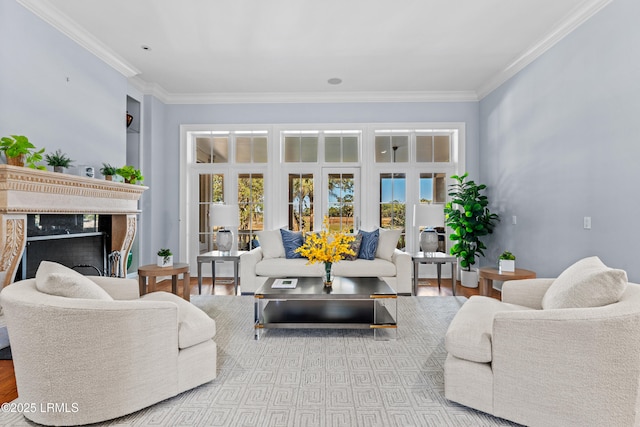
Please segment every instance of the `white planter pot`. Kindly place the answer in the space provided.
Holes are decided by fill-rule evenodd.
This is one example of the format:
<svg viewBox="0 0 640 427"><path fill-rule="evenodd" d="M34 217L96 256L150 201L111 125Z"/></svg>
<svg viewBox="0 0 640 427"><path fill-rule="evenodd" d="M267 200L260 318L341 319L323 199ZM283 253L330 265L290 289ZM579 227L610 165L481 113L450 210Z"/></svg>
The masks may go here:
<svg viewBox="0 0 640 427"><path fill-rule="evenodd" d="M478 272L475 268L469 271L463 269L460 273L460 277L461 285L465 287L472 288L477 288L479 280Z"/></svg>
<svg viewBox="0 0 640 427"><path fill-rule="evenodd" d="M515 260L499 260L499 271L500 273L505 272L515 272Z"/></svg>
<svg viewBox="0 0 640 427"><path fill-rule="evenodd" d="M173 265L173 255L166 257L166 263L165 261L165 257L161 256L157 256L157 266L162 267L169 267Z"/></svg>

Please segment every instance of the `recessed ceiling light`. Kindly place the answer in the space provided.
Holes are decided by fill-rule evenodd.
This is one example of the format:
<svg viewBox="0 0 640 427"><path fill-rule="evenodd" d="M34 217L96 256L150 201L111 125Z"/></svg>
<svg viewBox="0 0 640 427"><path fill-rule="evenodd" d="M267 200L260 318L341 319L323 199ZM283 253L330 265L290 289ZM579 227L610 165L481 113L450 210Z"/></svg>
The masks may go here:
<svg viewBox="0 0 640 427"><path fill-rule="evenodd" d="M328 79L328 83L333 85L337 85L342 83L342 79L335 77L333 78Z"/></svg>
<svg viewBox="0 0 640 427"><path fill-rule="evenodd" d="M146 51L150 51L152 50L150 46L144 45L142 45L141 48Z"/></svg>

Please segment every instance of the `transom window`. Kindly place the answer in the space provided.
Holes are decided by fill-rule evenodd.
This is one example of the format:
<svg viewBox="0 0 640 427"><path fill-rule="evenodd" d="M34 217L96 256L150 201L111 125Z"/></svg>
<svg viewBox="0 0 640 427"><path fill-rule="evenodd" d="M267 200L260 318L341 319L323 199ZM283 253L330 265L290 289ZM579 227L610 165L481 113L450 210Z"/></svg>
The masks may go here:
<svg viewBox="0 0 640 427"><path fill-rule="evenodd" d="M318 143L319 139L317 131L300 132L292 131L284 132L284 161L290 163L297 163L318 162Z"/></svg>
<svg viewBox="0 0 640 427"><path fill-rule="evenodd" d="M449 135L422 135L418 134L416 137L416 162L426 162L447 163L451 161L451 139Z"/></svg>
<svg viewBox="0 0 640 427"><path fill-rule="evenodd" d="M375 135L375 158L377 163L396 163L400 162L405 163L409 161L409 135Z"/></svg>
<svg viewBox="0 0 640 427"><path fill-rule="evenodd" d="M220 132L205 136L196 136L196 154L195 158L197 163L227 163L229 159L229 132Z"/></svg>
<svg viewBox="0 0 640 427"><path fill-rule="evenodd" d="M238 132L235 138L236 156L236 163L267 163L268 159L267 144L267 138L266 131L259 131L261 132ZM256 133L259 135L254 135Z"/></svg>
<svg viewBox="0 0 640 427"><path fill-rule="evenodd" d="M325 156L325 161L329 163L353 163L358 162L359 158L358 154L359 150L360 131L326 131L324 134Z"/></svg>

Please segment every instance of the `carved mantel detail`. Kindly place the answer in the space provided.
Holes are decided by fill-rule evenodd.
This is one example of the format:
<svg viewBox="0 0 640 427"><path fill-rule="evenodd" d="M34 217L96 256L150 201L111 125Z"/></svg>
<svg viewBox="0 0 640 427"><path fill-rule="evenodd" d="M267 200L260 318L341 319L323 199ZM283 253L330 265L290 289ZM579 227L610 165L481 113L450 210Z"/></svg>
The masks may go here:
<svg viewBox="0 0 640 427"><path fill-rule="evenodd" d="M0 286L13 282L17 267L26 243L26 214L107 214L112 216L112 250L122 251L121 261L125 263L137 229L138 200L148 187L38 170L23 167L0 165Z"/></svg>

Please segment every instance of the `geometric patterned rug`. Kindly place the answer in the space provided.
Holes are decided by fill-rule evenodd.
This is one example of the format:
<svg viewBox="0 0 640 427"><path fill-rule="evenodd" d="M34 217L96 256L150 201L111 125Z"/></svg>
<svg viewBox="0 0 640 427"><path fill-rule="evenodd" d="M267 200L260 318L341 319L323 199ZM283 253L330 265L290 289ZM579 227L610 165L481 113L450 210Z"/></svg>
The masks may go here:
<svg viewBox="0 0 640 427"><path fill-rule="evenodd" d="M402 296L398 298L398 332L396 341L374 341L372 330L305 329L301 330L267 329L259 341L254 340L253 317L253 297L194 295L190 300L216 320L218 355L218 377L211 382L130 415L101 424L111 426L378 426L511 426L515 424L451 402L444 397L443 364L445 359L444 336L451 319L466 299L462 297L426 297ZM31 425L19 414L0 414L0 425Z"/></svg>

